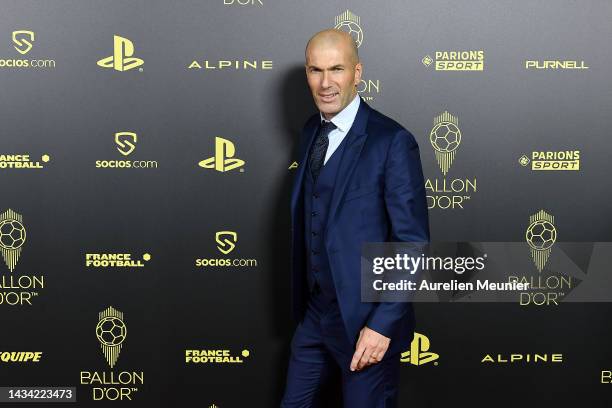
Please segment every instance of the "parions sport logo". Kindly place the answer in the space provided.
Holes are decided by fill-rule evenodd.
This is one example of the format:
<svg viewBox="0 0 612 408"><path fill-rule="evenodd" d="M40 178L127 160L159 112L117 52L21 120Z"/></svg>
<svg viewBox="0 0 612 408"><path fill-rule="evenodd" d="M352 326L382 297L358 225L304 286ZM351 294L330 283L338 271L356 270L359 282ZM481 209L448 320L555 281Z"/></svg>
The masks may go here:
<svg viewBox="0 0 612 408"><path fill-rule="evenodd" d="M483 50L467 50L463 51L435 51L434 56L427 55L420 60L424 66L429 67L433 64L435 71L483 71L485 56Z"/></svg>
<svg viewBox="0 0 612 408"><path fill-rule="evenodd" d="M105 160L95 160L95 168L100 169L132 169L136 170L151 169L158 169L158 162L155 160L137 160L115 159L109 159ZM114 133L114 141L119 154L125 157L129 156L135 152L138 143L141 138L135 132L127 131Z"/></svg>
<svg viewBox="0 0 612 408"><path fill-rule="evenodd" d="M32 57L38 53L36 45L38 37L34 31L22 29L13 31L11 36L12 42L12 47L16 55L10 57L0 58L0 69L53 69L56 65L56 60L47 58L35 57ZM25 56L27 55L31 58L20 58L21 56ZM34 48L35 52L31 52Z"/></svg>
<svg viewBox="0 0 612 408"><path fill-rule="evenodd" d="M518 159L519 164L524 167L528 167L533 171L580 171L580 150L567 150L565 151L532 151L529 156L525 154Z"/></svg>
<svg viewBox="0 0 612 408"><path fill-rule="evenodd" d="M429 209L463 209L472 196L477 190L477 178L459 177L447 177L458 153L464 139L457 116L446 111L434 117L433 126L429 135L429 140L434 152L435 157L443 176L442 178L429 178L425 180L426 196Z"/></svg>

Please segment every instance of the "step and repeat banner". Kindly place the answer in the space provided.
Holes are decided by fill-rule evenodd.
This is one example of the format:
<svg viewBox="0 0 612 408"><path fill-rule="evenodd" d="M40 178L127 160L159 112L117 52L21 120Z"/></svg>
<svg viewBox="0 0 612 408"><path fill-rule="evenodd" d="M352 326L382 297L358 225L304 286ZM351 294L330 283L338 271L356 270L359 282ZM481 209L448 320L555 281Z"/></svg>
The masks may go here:
<svg viewBox="0 0 612 408"><path fill-rule="evenodd" d="M63 406L96 407L126 404L139 407L275 407L282 396L293 326L289 306L289 194L298 159L295 151L302 124L316 111L304 78L304 47L316 31L332 27L350 32L356 41L365 72L358 90L364 101L408 128L418 141L425 175L432 241L522 242L531 287L513 303L416 303L417 328L412 346L402 354L400 407L438 407L458 404L531 407L612 405L611 303L564 303L562 299L580 280L557 272L547 262L551 252L563 252L563 242L585 242L564 251L576 268L587 274L595 241L612 242L610 171L612 92L611 3L603 0L522 2L255 0L141 1L1 0L0 11L0 406ZM325 398L329 407L341 406L333 388Z"/></svg>

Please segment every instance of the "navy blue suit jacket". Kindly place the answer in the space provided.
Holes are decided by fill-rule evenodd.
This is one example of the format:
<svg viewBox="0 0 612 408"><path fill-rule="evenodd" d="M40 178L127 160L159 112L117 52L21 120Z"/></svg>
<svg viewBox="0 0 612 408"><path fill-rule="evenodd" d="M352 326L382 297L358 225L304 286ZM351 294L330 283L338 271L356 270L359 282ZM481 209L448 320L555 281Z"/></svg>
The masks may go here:
<svg viewBox="0 0 612 408"><path fill-rule="evenodd" d="M332 197L324 237L339 306L349 340L355 344L360 330L366 326L392 339L388 353L407 349L412 339L414 328L414 315L411 303L404 302L390 303L361 303L361 248L363 242L384 242L388 241L429 242L428 216L423 177L418 146L412 134L396 122L373 109L362 100L354 122L346 137L346 145L342 156ZM320 121L320 116L318 112L308 120L303 129L298 151L299 159L291 199L292 233L292 299L294 316L298 322L302 321L308 296L304 235L303 184L308 155Z"/></svg>

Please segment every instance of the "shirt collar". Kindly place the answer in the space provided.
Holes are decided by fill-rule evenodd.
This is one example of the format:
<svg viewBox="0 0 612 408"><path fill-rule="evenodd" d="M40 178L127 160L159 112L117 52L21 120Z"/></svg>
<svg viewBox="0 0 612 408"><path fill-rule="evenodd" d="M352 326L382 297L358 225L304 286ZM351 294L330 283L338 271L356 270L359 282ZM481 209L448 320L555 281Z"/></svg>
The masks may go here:
<svg viewBox="0 0 612 408"><path fill-rule="evenodd" d="M354 121L358 111L360 104L360 98L358 93L353 100L341 111L332 118L331 121L340 131L344 132L348 132L352 125ZM327 121L320 112L321 121Z"/></svg>

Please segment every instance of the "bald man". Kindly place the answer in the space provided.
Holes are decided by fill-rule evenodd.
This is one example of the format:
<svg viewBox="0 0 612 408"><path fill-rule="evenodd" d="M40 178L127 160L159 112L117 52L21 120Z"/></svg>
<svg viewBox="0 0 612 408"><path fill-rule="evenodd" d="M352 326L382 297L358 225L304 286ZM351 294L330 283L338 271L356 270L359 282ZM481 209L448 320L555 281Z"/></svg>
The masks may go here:
<svg viewBox="0 0 612 408"><path fill-rule="evenodd" d="M318 407L317 392L333 368L338 367L341 373L344 406L352 408L396 407L399 376L399 352L408 349L413 337L414 315L410 302L361 303L360 259L362 243L391 241L424 242L430 240L424 184L418 148L413 136L399 124L370 107L358 97L357 89L363 70L353 38L345 32L331 29L316 33L308 42L305 53L307 82L319 112L306 121L299 145L299 163L291 198L292 230L292 299L294 315L298 324L292 341L286 388L281 407Z"/></svg>

